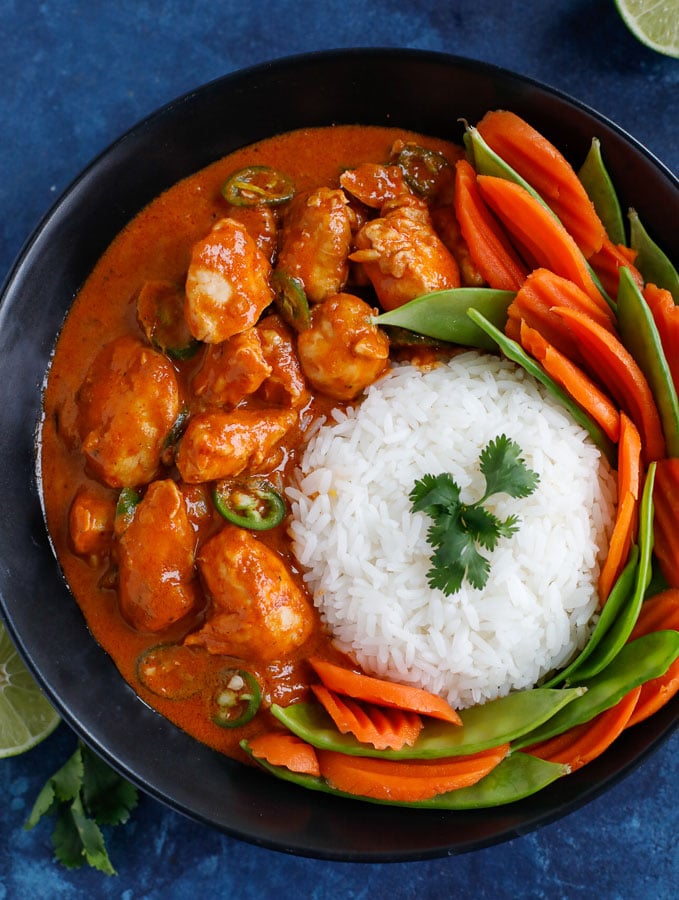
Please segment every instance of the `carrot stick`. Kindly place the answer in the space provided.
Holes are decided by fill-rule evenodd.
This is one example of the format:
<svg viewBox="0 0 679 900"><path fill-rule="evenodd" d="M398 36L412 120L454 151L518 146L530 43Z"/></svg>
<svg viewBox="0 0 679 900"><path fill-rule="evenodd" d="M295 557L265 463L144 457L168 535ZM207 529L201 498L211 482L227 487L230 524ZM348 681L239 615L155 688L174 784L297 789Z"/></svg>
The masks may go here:
<svg viewBox="0 0 679 900"><path fill-rule="evenodd" d="M585 257L571 236L553 214L520 185L498 177L478 175L477 183L483 198L499 218L521 249L525 248L529 254L538 264L574 282L604 311L607 305L589 271Z"/></svg>
<svg viewBox="0 0 679 900"><path fill-rule="evenodd" d="M574 727L565 732L539 744L526 748L527 752L544 760L569 765L571 772L579 769L603 753L623 731L630 719L639 698L641 688L637 687L630 691L614 706L600 714L590 721Z"/></svg>
<svg viewBox="0 0 679 900"><path fill-rule="evenodd" d="M320 772L318 760L315 749L295 735L285 732L273 731L256 736L248 740L248 747L256 758L263 759L272 765L283 766L295 772L319 776Z"/></svg>
<svg viewBox="0 0 679 900"><path fill-rule="evenodd" d="M442 698L423 689L383 680L347 669L314 656L309 662L318 675L325 687L338 693L382 706L394 707L426 715L456 724L463 724L457 712Z"/></svg>
<svg viewBox="0 0 679 900"><path fill-rule="evenodd" d="M322 685L315 684L311 686L313 692L330 716L341 734L352 733L361 743L369 743L377 749L389 749L398 750L414 744L423 726L422 720L418 714L396 708L380 707L373 704L363 705L352 698L344 698Z"/></svg>
<svg viewBox="0 0 679 900"><path fill-rule="evenodd" d="M679 589L679 528L677 524L677 510L679 510L679 458L666 458L657 463L654 491L654 551L665 579L670 587Z"/></svg>
<svg viewBox="0 0 679 900"><path fill-rule="evenodd" d="M589 262L607 293L614 298L617 294L619 281L619 271L621 267L627 267L640 288L643 286L643 279L640 273L633 265L637 252L621 244L614 244L605 234L602 247L589 258Z"/></svg>
<svg viewBox="0 0 679 900"><path fill-rule="evenodd" d="M640 433L644 463L665 458L666 449L661 420L649 384L635 360L619 339L602 327L589 316L565 307L558 307L553 310L563 318L579 341L589 372L604 385L618 403L630 416Z"/></svg>
<svg viewBox="0 0 679 900"><path fill-rule="evenodd" d="M593 205L575 171L562 154L540 133L514 113L502 110L488 112L477 125L478 130L488 145L535 190L555 213L587 258L599 249L605 236L605 229Z"/></svg>
<svg viewBox="0 0 679 900"><path fill-rule="evenodd" d="M675 387L679 393L679 307L675 304L673 296L670 291L650 283L645 286L642 292L653 316L667 360Z"/></svg>
<svg viewBox="0 0 679 900"><path fill-rule="evenodd" d="M641 438L637 428L632 421L625 413L621 413L620 418L621 432L620 437L618 463L618 492L620 497L630 492L636 501L640 497L642 473L641 468Z"/></svg>
<svg viewBox="0 0 679 900"><path fill-rule="evenodd" d="M545 370L597 423L613 442L617 442L620 435L620 414L610 399L584 372L548 342L537 330L532 328L522 321L520 331L520 341L525 350L540 362Z"/></svg>
<svg viewBox="0 0 679 900"><path fill-rule="evenodd" d="M637 502L629 491L619 500L615 522L609 543L607 555L599 575L598 584L599 599L601 607L605 604L616 581L623 569L628 558L636 519Z"/></svg>
<svg viewBox="0 0 679 900"><path fill-rule="evenodd" d="M517 290L527 275L527 270L512 247L507 236L503 232L502 227L487 207L480 195L476 183L476 172L467 160L461 158L456 164L455 201L455 211L462 235L468 247L470 256L484 279L492 288L506 290Z"/></svg>
<svg viewBox="0 0 679 900"><path fill-rule="evenodd" d="M482 778L504 759L509 749L509 743L472 755L433 760L398 761L376 758L349 756L336 751L318 750L318 756L321 775L336 789L352 794L377 799L410 802L427 799L439 794L469 786Z"/></svg>

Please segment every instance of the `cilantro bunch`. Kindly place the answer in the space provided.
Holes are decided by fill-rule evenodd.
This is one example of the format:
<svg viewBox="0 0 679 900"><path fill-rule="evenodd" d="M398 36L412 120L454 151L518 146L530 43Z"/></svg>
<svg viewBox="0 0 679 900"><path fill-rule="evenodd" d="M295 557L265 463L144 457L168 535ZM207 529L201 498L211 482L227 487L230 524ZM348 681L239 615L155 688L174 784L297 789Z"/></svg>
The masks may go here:
<svg viewBox="0 0 679 900"><path fill-rule="evenodd" d="M512 514L502 521L483 505L489 497L502 492L517 499L527 497L535 490L539 475L527 467L521 456L521 448L504 434L488 443L481 453L479 463L486 485L484 495L474 503L466 504L461 501L461 489L450 474L426 475L416 482L409 496L413 510L425 512L434 520L427 533L427 539L433 549L432 564L427 576L430 586L441 590L448 596L460 590L465 577L474 588L484 588L489 576L490 564L479 548L492 551L501 537L509 537L518 530L519 518Z"/></svg>

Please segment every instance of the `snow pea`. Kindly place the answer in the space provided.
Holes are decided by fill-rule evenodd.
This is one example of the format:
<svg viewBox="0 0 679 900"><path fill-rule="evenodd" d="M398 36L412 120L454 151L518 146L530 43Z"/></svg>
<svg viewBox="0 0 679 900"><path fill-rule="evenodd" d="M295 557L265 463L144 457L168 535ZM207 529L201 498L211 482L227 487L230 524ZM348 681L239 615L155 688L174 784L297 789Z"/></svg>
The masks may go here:
<svg viewBox="0 0 679 900"><path fill-rule="evenodd" d="M616 620L620 612L630 600L630 596L634 588L639 558L639 548L636 544L631 547L628 561L613 587L605 604L602 609L595 627L588 641L583 649L567 667L558 672L550 679L543 683L543 687L550 688L564 682L569 682L572 675L591 655Z"/></svg>
<svg viewBox="0 0 679 900"><path fill-rule="evenodd" d="M340 791L332 787L321 777L296 773L282 766L276 766L260 759L255 760L264 769L279 779L313 790L355 800L360 799L373 804L405 807L456 810L482 809L504 805L521 800L537 792L568 773L568 766L541 760L524 753L515 753L503 760L487 775L474 785L445 793L429 799L415 802L400 802L368 798ZM245 752L250 754L247 740L242 740L240 746Z"/></svg>
<svg viewBox="0 0 679 900"><path fill-rule="evenodd" d="M679 401L663 345L651 311L638 286L632 277L628 268L622 267L620 273L617 306L619 332L623 342L642 370L649 384L659 411L669 456L679 456Z"/></svg>
<svg viewBox="0 0 679 900"><path fill-rule="evenodd" d="M472 754L506 743L535 728L554 715L565 705L577 699L583 692L581 688L552 690L539 688L531 690L518 691L484 704L460 711L462 726L428 718L415 744L400 750L378 750L367 744L359 742L352 734L340 734L329 716L318 702L300 702L284 707L273 704L271 713L294 734L317 748L338 751L349 755L370 756L388 759L430 759Z"/></svg>
<svg viewBox="0 0 679 900"><path fill-rule="evenodd" d="M615 705L630 691L649 680L662 676L679 655L679 631L666 630L647 634L624 645L605 669L581 684L586 688L585 693L561 710L537 729L522 736L512 743L512 751L523 749L563 733L569 729L592 720L596 716Z"/></svg>
<svg viewBox="0 0 679 900"><path fill-rule="evenodd" d="M530 374L546 387L549 392L561 402L578 424L582 426L613 467L617 466L617 452L614 444L594 421L542 368L536 361L525 352L517 342L509 338L476 310L470 308L466 314L483 330L491 337L506 357L522 366Z"/></svg>
<svg viewBox="0 0 679 900"><path fill-rule="evenodd" d="M587 155L579 171L578 176L595 208L610 240L615 244L625 244L626 240L624 222L622 212L615 188L603 161L600 142L598 138L594 137Z"/></svg>
<svg viewBox="0 0 679 900"><path fill-rule="evenodd" d="M636 211L631 208L628 213L630 224L630 246L638 252L634 263L647 283L652 283L661 288L669 290L674 298L675 304L679 304L679 274L670 260L661 248L651 238L642 224Z"/></svg>
<svg viewBox="0 0 679 900"><path fill-rule="evenodd" d="M455 288L422 295L395 309L372 318L372 322L379 325L396 326L436 339L465 346L491 350L495 349L492 339L466 316L469 309L477 309L490 321L499 328L504 328L507 318L507 310L515 295L513 291L505 291L488 288Z"/></svg>

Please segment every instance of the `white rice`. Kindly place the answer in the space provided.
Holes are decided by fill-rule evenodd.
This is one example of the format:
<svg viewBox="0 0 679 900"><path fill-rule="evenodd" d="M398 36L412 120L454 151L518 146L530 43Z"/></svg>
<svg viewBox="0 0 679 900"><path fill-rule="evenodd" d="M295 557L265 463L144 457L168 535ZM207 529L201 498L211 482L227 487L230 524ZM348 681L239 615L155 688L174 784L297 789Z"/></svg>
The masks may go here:
<svg viewBox="0 0 679 900"><path fill-rule="evenodd" d="M337 645L368 672L428 689L446 698L454 707L463 708L533 685L550 670L565 663L589 635L597 606L596 581L615 510L615 478L584 430L535 381L509 362L470 350L428 371L409 365L398 366L368 390L361 402L345 413L338 410L310 439L288 494L292 507L290 530L295 551L316 604ZM449 471L462 489L462 500L471 503L482 495L485 483L478 467L479 454L488 441L504 433L518 443L527 464L540 475L538 487L530 497L516 500L500 494L487 504L502 519L515 512L521 520L517 534L501 540L490 556L490 577L483 591L465 585L450 597L427 585L431 548L425 538L431 519L424 513L413 514L408 496L417 478Z"/></svg>

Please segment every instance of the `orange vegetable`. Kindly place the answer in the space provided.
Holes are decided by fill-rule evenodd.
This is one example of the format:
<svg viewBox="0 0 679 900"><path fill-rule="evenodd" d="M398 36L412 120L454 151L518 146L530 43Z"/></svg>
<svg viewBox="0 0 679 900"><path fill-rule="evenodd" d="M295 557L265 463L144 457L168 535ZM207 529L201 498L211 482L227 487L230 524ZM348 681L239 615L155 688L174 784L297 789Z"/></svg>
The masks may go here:
<svg viewBox="0 0 679 900"><path fill-rule="evenodd" d="M665 579L670 587L679 589L679 529L677 521L679 506L679 458L669 458L658 461L654 485L654 551Z"/></svg>
<svg viewBox="0 0 679 900"><path fill-rule="evenodd" d="M571 236L553 214L538 201L522 186L499 177L478 175L477 182L481 195L502 222L522 252L527 251L528 256L542 266L574 282L605 312L607 305L589 271L585 257Z"/></svg>
<svg viewBox="0 0 679 900"><path fill-rule="evenodd" d="M588 414L602 429L613 442L617 442L620 435L620 414L608 396L578 367L548 342L539 332L522 321L520 328L520 342L524 349L539 361L545 370Z"/></svg>
<svg viewBox="0 0 679 900"><path fill-rule="evenodd" d="M667 629L679 630L679 590L670 588L650 598L643 603L638 620L630 637L630 641L650 632ZM676 659L670 666L664 675L643 683L638 702L626 726L629 727L649 717L671 699L679 690L679 659Z"/></svg>
<svg viewBox="0 0 679 900"><path fill-rule="evenodd" d="M623 496L629 492L638 501L641 491L641 481L642 477L641 466L641 438L637 428L631 420L625 413L621 413L620 419L621 427L618 461L618 493Z"/></svg>
<svg viewBox="0 0 679 900"><path fill-rule="evenodd" d="M508 753L509 744L505 744L473 755L433 760L394 761L385 759L350 756L335 751L319 750L318 755L321 774L333 787L351 794L383 800L414 802L474 784L495 768Z"/></svg>
<svg viewBox="0 0 679 900"><path fill-rule="evenodd" d="M635 360L619 339L585 314L563 307L557 307L554 311L563 318L579 342L588 370L611 394L620 406L627 412L639 431L642 443L642 455L645 464L664 458L666 450L661 421L649 384Z"/></svg>
<svg viewBox="0 0 679 900"><path fill-rule="evenodd" d="M272 765L283 766L294 772L319 776L320 770L316 750L310 745L291 733L285 732L273 731L256 736L248 741L248 746L253 755L259 759L263 759Z"/></svg>
<svg viewBox="0 0 679 900"><path fill-rule="evenodd" d="M423 726L422 720L418 714L397 708L381 707L374 704L363 704L351 698L344 698L322 685L315 684L311 686L313 692L330 716L341 734L352 733L360 742L372 744L376 749L390 749L397 750L414 744Z"/></svg>
<svg viewBox="0 0 679 900"><path fill-rule="evenodd" d="M606 236L600 249L589 258L589 263L599 279L604 289L612 297L617 296L619 281L619 271L621 267L627 267L640 288L643 286L643 278L633 264L637 256L637 252L621 244L616 245Z"/></svg>
<svg viewBox="0 0 679 900"><path fill-rule="evenodd" d="M455 213L464 239L467 245L472 260L484 279L492 288L506 290L517 290L527 276L527 270L512 247L507 236L498 222L485 204L478 191L475 171L467 160L461 158L456 164L455 201Z"/></svg>
<svg viewBox="0 0 679 900"><path fill-rule="evenodd" d="M478 130L488 145L532 187L553 210L587 258L601 247L605 234L605 229L575 171L570 164L551 142L517 115L508 111L489 111L477 125Z"/></svg>
<svg viewBox="0 0 679 900"><path fill-rule="evenodd" d="M340 694L382 706L395 707L440 719L456 724L463 724L458 713L442 698L423 689L387 681L353 671L319 658L308 659L325 687Z"/></svg>
<svg viewBox="0 0 679 900"><path fill-rule="evenodd" d="M590 721L574 727L560 735L526 749L527 752L544 760L568 765L572 771L579 769L603 753L623 731L629 721L638 700L641 688L637 687L624 696L616 705L600 714Z"/></svg>
<svg viewBox="0 0 679 900"><path fill-rule="evenodd" d="M645 286L642 292L653 316L667 360L675 387L679 392L679 307L675 304L672 294L668 290L658 287L654 284L650 283Z"/></svg>

